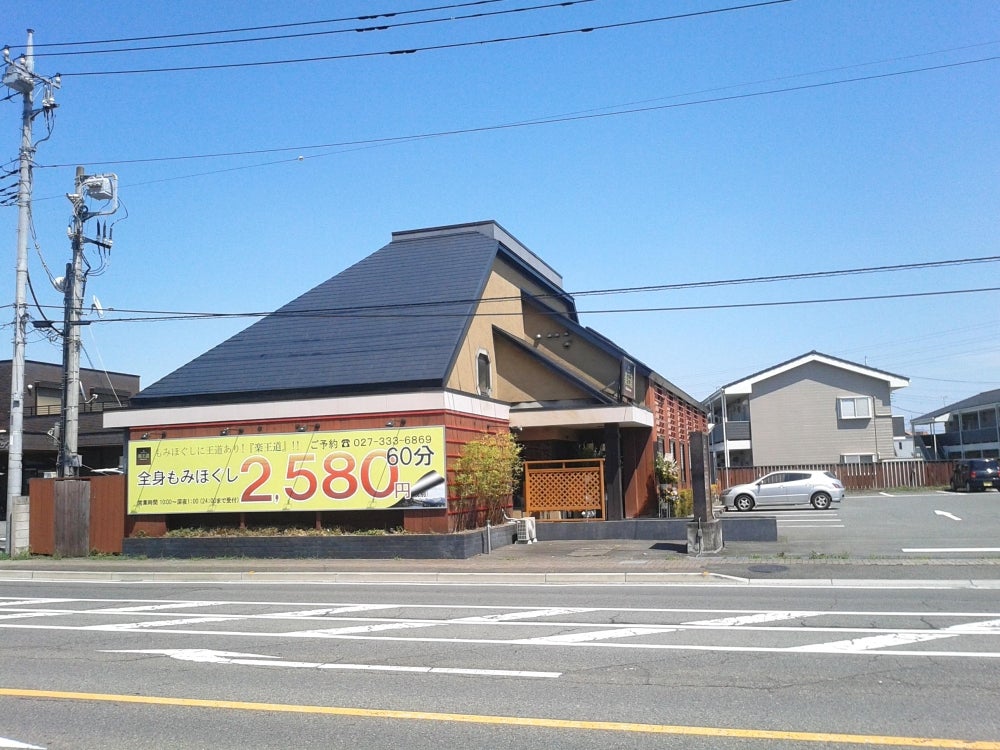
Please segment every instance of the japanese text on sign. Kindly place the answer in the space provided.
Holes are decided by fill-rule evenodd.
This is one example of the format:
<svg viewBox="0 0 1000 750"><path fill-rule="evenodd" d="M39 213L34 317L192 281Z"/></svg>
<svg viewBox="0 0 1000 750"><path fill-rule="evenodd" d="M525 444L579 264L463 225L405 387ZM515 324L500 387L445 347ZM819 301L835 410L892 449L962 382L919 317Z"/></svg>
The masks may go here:
<svg viewBox="0 0 1000 750"><path fill-rule="evenodd" d="M136 514L275 511L284 510L347 510L442 506L446 505L444 427L415 428L260 435L238 435L203 438L132 441L129 445L128 488L128 513Z"/></svg>

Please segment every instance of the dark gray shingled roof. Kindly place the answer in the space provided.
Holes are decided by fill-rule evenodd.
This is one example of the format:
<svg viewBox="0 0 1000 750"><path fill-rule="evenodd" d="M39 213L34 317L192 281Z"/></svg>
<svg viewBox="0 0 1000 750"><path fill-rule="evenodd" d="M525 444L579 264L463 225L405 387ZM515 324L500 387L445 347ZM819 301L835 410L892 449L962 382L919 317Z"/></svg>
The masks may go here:
<svg viewBox="0 0 1000 750"><path fill-rule="evenodd" d="M1000 402L1000 388L983 392L959 401L955 402L911 420L911 424L925 424L933 421L939 417L949 414L979 407L991 406Z"/></svg>
<svg viewBox="0 0 1000 750"><path fill-rule="evenodd" d="M401 237L141 391L131 402L136 406L270 399L302 395L385 392L442 386L502 244L483 233L472 230L449 235Z"/></svg>

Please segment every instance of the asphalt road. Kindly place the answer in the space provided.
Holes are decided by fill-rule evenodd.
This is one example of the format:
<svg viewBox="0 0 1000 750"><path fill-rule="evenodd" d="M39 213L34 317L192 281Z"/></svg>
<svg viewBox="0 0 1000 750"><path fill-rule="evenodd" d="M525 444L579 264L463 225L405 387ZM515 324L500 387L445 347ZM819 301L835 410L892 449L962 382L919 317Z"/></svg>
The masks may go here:
<svg viewBox="0 0 1000 750"><path fill-rule="evenodd" d="M832 511L776 510L780 539L775 543L729 544L719 555L690 556L676 544L638 541L549 543L511 546L465 561L361 560L17 560L0 562L0 748L281 748L458 747L540 748L955 747L1000 749L997 666L1000 652L1000 492L851 496Z"/></svg>
<svg viewBox="0 0 1000 750"><path fill-rule="evenodd" d="M901 588L890 582L858 588L746 587L719 579L679 586L344 585L7 582L0 603L4 664L0 703L0 736L39 748L336 748L379 747L622 748L870 747L897 746L1000 748L996 670L1000 649L1000 587Z"/></svg>

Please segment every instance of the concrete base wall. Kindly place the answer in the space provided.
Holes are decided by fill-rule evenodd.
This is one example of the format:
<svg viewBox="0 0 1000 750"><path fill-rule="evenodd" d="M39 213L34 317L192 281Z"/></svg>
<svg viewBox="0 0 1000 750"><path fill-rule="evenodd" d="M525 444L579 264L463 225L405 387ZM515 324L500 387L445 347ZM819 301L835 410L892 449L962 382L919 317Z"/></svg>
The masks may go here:
<svg viewBox="0 0 1000 750"><path fill-rule="evenodd" d="M363 535L283 537L190 537L129 538L123 539L123 554L127 556L144 556L150 558L219 558L223 557L272 558L386 559L391 558L422 559L467 559L513 543L515 538L514 525L504 526L452 534L411 534L379 536Z"/></svg>
<svg viewBox="0 0 1000 750"><path fill-rule="evenodd" d="M378 536L228 537L186 537L126 538L123 542L123 555L155 558L197 558L242 557L250 558L409 559L467 559L516 542L515 524L508 525L451 534L410 534ZM537 541L580 540L614 540L687 541L689 519L638 519L591 522L536 522ZM777 541L776 518L763 516L748 518L724 518L719 522L727 541Z"/></svg>
<svg viewBox="0 0 1000 750"><path fill-rule="evenodd" d="M689 518L666 519L633 519L617 521L583 522L552 522L538 521L537 526L537 537L539 541L573 540L676 540L687 541ZM750 541L773 542L778 540L776 518L761 516L748 518L723 517L720 521L724 540L745 542Z"/></svg>
<svg viewBox="0 0 1000 750"><path fill-rule="evenodd" d="M28 496L18 496L13 499L13 504L10 514L10 526L8 530L10 537L10 545L11 555L15 556L27 552L30 545L29 535L30 531L30 505Z"/></svg>

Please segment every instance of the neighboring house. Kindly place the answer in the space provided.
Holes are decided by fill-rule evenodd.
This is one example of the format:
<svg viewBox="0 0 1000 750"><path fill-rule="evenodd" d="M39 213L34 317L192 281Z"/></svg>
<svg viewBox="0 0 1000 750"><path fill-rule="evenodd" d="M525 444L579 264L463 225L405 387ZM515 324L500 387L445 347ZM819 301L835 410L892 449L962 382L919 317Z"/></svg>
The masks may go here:
<svg viewBox="0 0 1000 750"><path fill-rule="evenodd" d="M124 439L121 430L103 428L102 423L104 411L127 407L132 396L139 391L140 379L135 375L86 369L80 369L80 381L82 392L79 407L78 453L82 456L81 476L87 476L97 469L116 469L122 464ZM24 484L19 494L26 494L29 479L45 476L56 471L58 448L57 433L62 411L62 365L29 360L25 362L22 454L22 473ZM3 485L6 489L9 436L7 428L0 431L0 460L4 474ZM2 360L0 364L0 391L9 394L11 389L12 360ZM10 398L0 399L0 423L9 429L10 417ZM8 496L5 489L1 497Z"/></svg>
<svg viewBox="0 0 1000 750"><path fill-rule="evenodd" d="M838 463L868 463L894 457L891 393L909 383L907 378L813 351L723 386L702 403L709 412L710 446L718 468Z"/></svg>
<svg viewBox="0 0 1000 750"><path fill-rule="evenodd" d="M994 457L1000 456L1000 389L985 392L951 404L911 420L911 424L931 459L948 459Z"/></svg>
<svg viewBox="0 0 1000 750"><path fill-rule="evenodd" d="M893 416L893 440L895 457L901 459L907 459L922 458L921 452L917 448L912 434L906 430L905 423L905 417L901 416Z"/></svg>
<svg viewBox="0 0 1000 750"><path fill-rule="evenodd" d="M606 498L608 520L657 513L653 460L658 449L688 461L688 433L707 429L700 404L606 338L580 323L573 297L564 290L562 276L493 221L484 222L394 233L386 246L144 389L126 412L107 415L105 424L127 429L129 442L129 513L146 516L143 533L163 532L169 514L185 512L292 510L397 513L406 529L444 531L455 529L454 463L467 443L490 432L515 431L528 460L565 461L593 456L604 458L604 487L579 491ZM184 491L163 487L172 478L187 485ZM427 473L407 475L411 462ZM153 470L170 457L169 471Z"/></svg>

